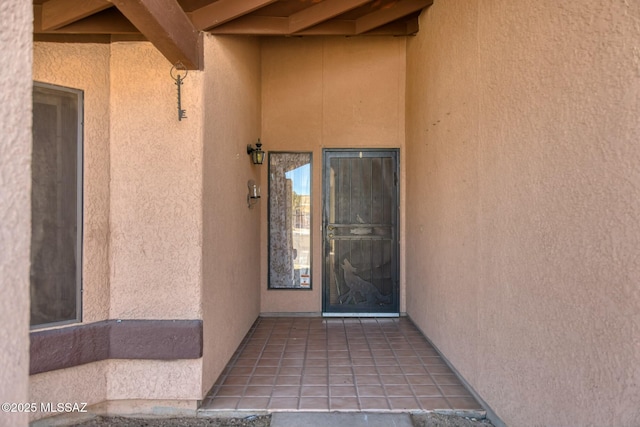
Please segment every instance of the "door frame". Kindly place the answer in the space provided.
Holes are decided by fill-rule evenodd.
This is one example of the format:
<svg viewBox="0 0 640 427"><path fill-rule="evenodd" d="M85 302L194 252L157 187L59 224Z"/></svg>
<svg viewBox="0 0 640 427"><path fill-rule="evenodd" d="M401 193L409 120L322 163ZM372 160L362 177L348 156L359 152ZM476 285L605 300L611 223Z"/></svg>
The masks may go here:
<svg viewBox="0 0 640 427"><path fill-rule="evenodd" d="M400 181L400 148L322 148L322 216L321 221L322 259L322 316L327 317L400 317L400 294L401 290L400 281ZM328 259L330 255L330 248L327 237L327 231L329 216L330 170L328 158L331 153L351 153L347 157L354 157L353 153L359 153L363 157L360 153L377 154L391 153L394 160L394 206L392 210L392 255L393 277L395 292L393 311L377 312L368 312L328 311L330 275L333 271L327 271Z"/></svg>

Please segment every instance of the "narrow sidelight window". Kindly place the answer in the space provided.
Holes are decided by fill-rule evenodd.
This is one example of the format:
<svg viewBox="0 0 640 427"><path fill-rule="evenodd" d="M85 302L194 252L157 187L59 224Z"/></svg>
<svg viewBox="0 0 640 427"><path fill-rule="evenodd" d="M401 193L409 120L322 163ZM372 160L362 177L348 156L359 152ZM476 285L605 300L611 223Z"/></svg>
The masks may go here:
<svg viewBox="0 0 640 427"><path fill-rule="evenodd" d="M72 89L35 82L33 89L33 124L31 218L32 227L30 285L31 305L30 322L32 327L50 326L56 324L77 322L81 320L82 218L82 165L83 149L82 134L83 94L81 90Z"/></svg>
<svg viewBox="0 0 640 427"><path fill-rule="evenodd" d="M311 289L312 285L311 276L311 214L312 210L311 201L311 175L312 153L297 153L269 152L269 268L268 285L269 289Z"/></svg>

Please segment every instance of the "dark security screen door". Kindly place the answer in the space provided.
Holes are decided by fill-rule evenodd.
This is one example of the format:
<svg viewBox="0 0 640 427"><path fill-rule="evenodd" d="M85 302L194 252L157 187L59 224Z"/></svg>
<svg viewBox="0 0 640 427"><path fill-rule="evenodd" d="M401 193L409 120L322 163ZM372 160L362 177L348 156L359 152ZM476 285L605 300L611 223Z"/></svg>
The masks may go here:
<svg viewBox="0 0 640 427"><path fill-rule="evenodd" d="M338 315L364 316L397 315L399 310L398 249L398 150L336 150L328 149L324 151L323 191L323 222L324 256L323 287L323 312L325 316Z"/></svg>

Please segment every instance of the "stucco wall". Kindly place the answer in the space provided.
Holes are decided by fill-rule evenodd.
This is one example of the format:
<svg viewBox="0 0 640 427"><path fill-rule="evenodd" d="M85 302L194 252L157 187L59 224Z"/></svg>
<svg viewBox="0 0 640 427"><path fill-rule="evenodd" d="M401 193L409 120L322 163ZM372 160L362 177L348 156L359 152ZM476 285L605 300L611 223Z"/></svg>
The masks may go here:
<svg viewBox="0 0 640 427"><path fill-rule="evenodd" d="M110 254L111 260L111 282L110 319L201 319L201 238L202 216L202 72L190 71L182 87L182 108L187 110L187 118L179 122L177 114L176 85L170 74L172 65L149 43L112 43L110 56L111 94L110 100L111 168ZM174 362L110 360L107 399L200 399L202 360L179 360Z"/></svg>
<svg viewBox="0 0 640 427"><path fill-rule="evenodd" d="M33 79L38 81L84 90L84 153L83 200L84 204L83 221L83 285L82 318L85 323L103 320L109 318L109 198L110 164L109 144L110 140L109 127L110 74L109 69L110 48L108 44L34 43ZM106 373L104 363L29 376L30 392L30 402L85 402L92 405L106 399ZM31 418L40 418L48 414L36 413Z"/></svg>
<svg viewBox="0 0 640 427"><path fill-rule="evenodd" d="M476 1L438 1L421 16L420 34L408 42L407 85L407 197L412 206L407 215L407 312L507 425L633 426L640 416L640 264L637 255L640 244L640 56L636 41L640 39L640 5L636 2L563 1L515 2L510 0Z"/></svg>
<svg viewBox="0 0 640 427"><path fill-rule="evenodd" d="M264 199L253 209L248 208L246 199L248 192L247 181L252 179L260 184L260 171L266 166L254 166L246 152L247 143L254 144L260 135L260 45L257 39L246 37L205 37L204 113L203 184L202 204L203 208L203 246L202 257L203 267L202 304L204 335L204 348L202 393L209 390L259 313L260 289L260 231L262 214L259 206L264 204Z"/></svg>
<svg viewBox="0 0 640 427"><path fill-rule="evenodd" d="M187 110L187 119L178 122L176 86L170 75L171 64L149 43L112 43L111 48L111 118L110 122L111 144L111 232L110 236L111 278L110 317L134 319L200 319L201 241L202 153L202 75L195 70L188 74L182 87L182 108Z"/></svg>
<svg viewBox="0 0 640 427"><path fill-rule="evenodd" d="M400 167L404 171L403 154L405 125L405 38L334 38L275 38L262 40L262 142L266 151L313 151L313 219L312 241L313 252L312 291L267 290L268 229L266 222L261 233L262 262L261 293L261 313L286 313L296 312L319 313L322 308L322 273L321 206L322 148L401 148ZM267 166L262 168L263 195L268 193ZM401 270L401 311L404 310L404 275ZM261 203L262 218L267 218L267 203Z"/></svg>
<svg viewBox="0 0 640 427"><path fill-rule="evenodd" d="M202 89L200 73L191 71L183 87L183 105L189 118L178 123L174 82L169 75L170 65L149 43L101 44L35 43L34 80L82 89L85 96L84 235L83 292L83 323L107 319L200 319L201 201L201 101ZM186 360L171 362L114 360L30 376L30 400L38 402L54 401L98 403L108 399L200 399L201 360ZM182 386L167 387L174 381Z"/></svg>
<svg viewBox="0 0 640 427"><path fill-rule="evenodd" d="M30 187L31 121L32 9L29 3L18 0L7 0L0 3L0 14L3 24L0 28L0 48L3 58L3 67L6 74L0 81L0 126L2 133L0 141L0 246L2 253L0 257L0 287L2 294L0 305L0 367L0 402L28 402L29 330L29 298L30 232ZM26 426L28 414L0 413L0 426Z"/></svg>
<svg viewBox="0 0 640 427"><path fill-rule="evenodd" d="M109 314L109 174L109 100L110 82L109 63L110 49L108 44L80 44L35 42L34 49L33 80L83 90L84 94L84 127L83 226L83 285L82 318L83 322L93 322L107 319Z"/></svg>

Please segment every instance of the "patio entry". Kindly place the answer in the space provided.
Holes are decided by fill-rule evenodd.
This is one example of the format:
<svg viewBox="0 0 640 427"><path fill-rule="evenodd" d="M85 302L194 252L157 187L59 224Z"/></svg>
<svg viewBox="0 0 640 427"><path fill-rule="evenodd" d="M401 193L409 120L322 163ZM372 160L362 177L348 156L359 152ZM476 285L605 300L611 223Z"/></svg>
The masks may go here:
<svg viewBox="0 0 640 427"><path fill-rule="evenodd" d="M323 273L323 316L397 316L399 312L398 247L398 149L381 150L371 149L324 149L323 154L323 247L324 254Z"/></svg>

